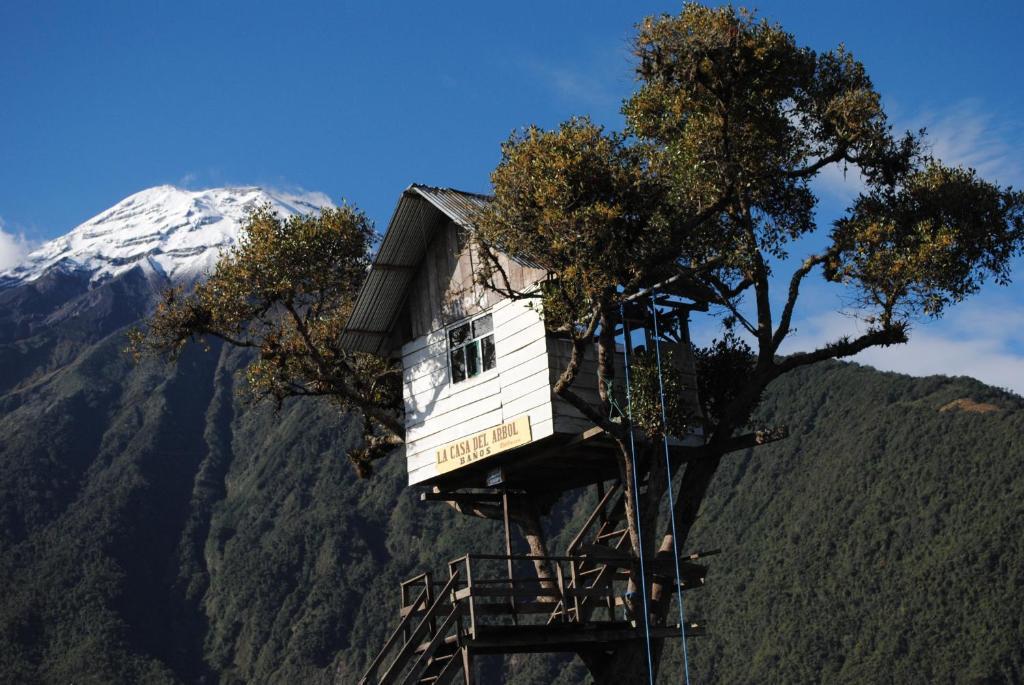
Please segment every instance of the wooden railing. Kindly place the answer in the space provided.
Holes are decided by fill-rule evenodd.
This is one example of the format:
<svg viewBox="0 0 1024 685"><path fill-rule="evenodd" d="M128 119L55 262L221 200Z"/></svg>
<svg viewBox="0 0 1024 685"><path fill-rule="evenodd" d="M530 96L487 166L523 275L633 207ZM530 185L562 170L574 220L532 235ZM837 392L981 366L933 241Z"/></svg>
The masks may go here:
<svg viewBox="0 0 1024 685"><path fill-rule="evenodd" d="M464 613L468 618L467 635L476 639L480 628L489 625L540 625L553 622L580 623L580 603L589 599L615 606L615 589L612 582L584 583L577 572L587 559L583 557L557 556L469 554L449 562L450 575L459 577L454 593L456 600L464 604ZM529 564L531 572L536 561L546 565L553 574L549 579L530 574L508 576L502 564L520 565Z"/></svg>
<svg viewBox="0 0 1024 685"><path fill-rule="evenodd" d="M399 625L391 635L384 647L361 678L360 685L389 685L393 683L415 683L426 668L438 647L447 637L449 631L453 626L457 628L456 639L462 633L460 607L453 594L460 577L456 571L434 597L432 590L433 583L427 573L402 583L403 606L401 610L402 618ZM408 606L404 604L408 588L422 582L425 586ZM382 676L377 676L378 671L397 646L398 650ZM438 615L444 615L440 627L437 623ZM411 671L405 672L410 663L413 663ZM418 652L419 657L414 663L413 658ZM400 642L399 638L404 635L405 639Z"/></svg>

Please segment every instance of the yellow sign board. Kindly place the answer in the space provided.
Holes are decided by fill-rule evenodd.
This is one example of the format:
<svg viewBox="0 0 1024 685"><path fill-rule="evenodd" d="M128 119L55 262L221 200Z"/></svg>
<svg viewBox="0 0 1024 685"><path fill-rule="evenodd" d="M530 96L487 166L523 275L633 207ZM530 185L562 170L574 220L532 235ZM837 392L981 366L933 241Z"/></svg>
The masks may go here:
<svg viewBox="0 0 1024 685"><path fill-rule="evenodd" d="M529 416L519 417L461 439L447 443L436 449L435 456L438 473L445 473L487 458L504 451L529 443L532 439Z"/></svg>

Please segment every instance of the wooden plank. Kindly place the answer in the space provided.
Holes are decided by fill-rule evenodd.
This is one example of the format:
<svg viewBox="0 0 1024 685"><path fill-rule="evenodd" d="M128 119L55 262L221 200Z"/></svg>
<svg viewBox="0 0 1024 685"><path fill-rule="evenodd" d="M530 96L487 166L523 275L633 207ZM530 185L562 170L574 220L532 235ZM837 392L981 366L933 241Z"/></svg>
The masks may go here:
<svg viewBox="0 0 1024 685"><path fill-rule="evenodd" d="M545 338L526 339L525 338L521 341L517 340L514 344L514 349L510 349L507 341L504 349L499 349L499 369L512 369L533 359L546 357L547 350Z"/></svg>
<svg viewBox="0 0 1024 685"><path fill-rule="evenodd" d="M418 367L425 361L447 354L447 345L446 330L442 327L427 333L402 347L404 378L407 382L418 375ZM532 317L537 317L537 313L527 310L519 311L510 300L505 300L490 308L490 312L494 317L496 343L517 333L527 326ZM538 318L534 320L542 332L543 324Z"/></svg>
<svg viewBox="0 0 1024 685"><path fill-rule="evenodd" d="M473 403L486 400L492 396L501 396L503 402L504 397L497 375L487 381L478 383L456 392L429 393L425 392L407 399L405 403L405 420L407 429L412 428L419 428L429 420L436 420L449 413L460 409ZM451 388L459 388L457 384Z"/></svg>
<svg viewBox="0 0 1024 685"><path fill-rule="evenodd" d="M510 318L496 317L495 326L495 341L502 341L522 335L529 330L530 340L544 337L546 333L544 325L537 312L524 308L518 308L508 307L504 312L515 315Z"/></svg>
<svg viewBox="0 0 1024 685"><path fill-rule="evenodd" d="M504 414L509 417L527 413L534 408L551 402L550 388L546 386L542 386L510 401L503 401L501 404Z"/></svg>
<svg viewBox="0 0 1024 685"><path fill-rule="evenodd" d="M446 443L502 423L502 413L500 405L496 409L478 415L456 424L445 430L434 432L419 439L407 441L407 453L410 457L433 449Z"/></svg>
<svg viewBox="0 0 1024 685"><path fill-rule="evenodd" d="M503 370L500 375L500 379L503 395L510 398L519 396L537 387L550 387L550 381L547 371L546 360L542 355L528 359Z"/></svg>
<svg viewBox="0 0 1024 685"><path fill-rule="evenodd" d="M417 443L431 436L466 424L479 416L493 413L497 411L501 416L502 404L500 393L491 391L487 396L471 402L459 405L444 413L407 428L405 439L411 443Z"/></svg>

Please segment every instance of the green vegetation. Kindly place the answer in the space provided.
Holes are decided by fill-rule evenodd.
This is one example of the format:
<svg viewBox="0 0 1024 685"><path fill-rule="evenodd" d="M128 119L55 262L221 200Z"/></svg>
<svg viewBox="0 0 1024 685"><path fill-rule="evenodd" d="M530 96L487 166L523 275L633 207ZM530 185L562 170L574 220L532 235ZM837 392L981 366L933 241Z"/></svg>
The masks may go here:
<svg viewBox="0 0 1024 685"><path fill-rule="evenodd" d="M363 418L363 440L349 446L348 457L361 475L370 475L373 460L382 457L402 443L405 425L401 420L401 371L392 360L344 349L340 338L367 272L374 235L372 224L362 212L348 204L338 208L323 208L315 214L280 217L268 206L258 207L248 215L236 244L225 252L208 278L187 290L180 286L167 288L143 327L129 331L130 350L137 360L147 357L175 359L190 342L218 340L253 353L247 368L247 389L255 399L270 399L278 406L292 397L327 398L341 415L356 407Z"/></svg>
<svg viewBox="0 0 1024 685"><path fill-rule="evenodd" d="M90 295L103 305L0 346L0 362L33 359L22 382L0 395L0 582L0 681L24 683L297 682L352 681L396 622L398 581L425 569L443 572L443 563L467 550L500 552L496 524L460 515L441 505L420 503L406 486L403 460L386 460L376 477L359 481L342 455L360 433L354 422L339 426L333 407L302 402L286 403L280 415L237 392L248 358L229 348L186 351L176 366L134 365L122 354L125 311L138 302L146 282L133 274ZM692 548L717 548L706 587L688 595L688 613L708 621L711 635L691 641L695 682L1017 682L1023 677L1024 546L1019 536L1024 504L1024 400L967 379L910 378L837 363L799 371L773 385L761 405L760 421L791 426L790 439L724 460L693 532ZM493 683L500 672L514 683L585 683L585 668L576 660L521 656L482 663ZM550 522L558 551L593 503L592 491L559 503ZM973 411L939 409L964 398L999 410ZM661 682L671 683L676 647L670 644ZM23 303L5 292L7 312L16 315ZM71 351L44 357L40 349Z"/></svg>

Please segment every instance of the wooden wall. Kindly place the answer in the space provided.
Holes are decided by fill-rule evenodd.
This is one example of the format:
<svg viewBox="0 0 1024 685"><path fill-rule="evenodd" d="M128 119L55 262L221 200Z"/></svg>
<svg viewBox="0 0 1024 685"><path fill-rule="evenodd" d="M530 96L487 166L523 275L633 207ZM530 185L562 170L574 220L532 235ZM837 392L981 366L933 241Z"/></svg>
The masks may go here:
<svg viewBox="0 0 1024 685"><path fill-rule="evenodd" d="M572 389L580 397L594 405L599 404L599 396L596 369L596 348L592 347L587 350ZM556 397L553 404L554 428L556 433L577 434L593 427L592 423L566 401ZM685 400L695 416L700 414L699 404L696 389L696 378L692 355L688 350L662 342L662 349L672 348L677 366L681 369L683 385L687 388ZM550 337L548 344L549 372L550 383L553 385L564 371L571 356L571 342ZM615 363L616 386L621 386L624 378L624 353L621 346L618 346ZM625 410L624 400L620 398L623 410Z"/></svg>
<svg viewBox="0 0 1024 685"><path fill-rule="evenodd" d="M527 301L501 300L490 309L493 316L496 356L496 368L456 384L450 384L445 331L442 327L403 346L404 387L406 422L406 452L410 484L415 484L436 476L435 450L448 443L523 415L529 415L533 441L550 436L553 430L545 328L537 310L529 307Z"/></svg>
<svg viewBox="0 0 1024 685"><path fill-rule="evenodd" d="M529 415L533 442L558 433L577 435L593 425L563 400L552 401L551 386L564 369L571 350L569 342L547 336L538 306L529 305L535 300L507 300L475 283L474 275L480 259L455 223L449 222L438 230L426 248L424 259L409 291L406 312L413 339L402 347L406 433L406 452L410 485L437 477L436 448L523 415ZM496 368L456 384L451 384L445 327L486 310L493 314L496 357ZM527 267L503 255L498 256L514 290L522 291L545 276L543 271ZM591 403L598 403L595 351L590 349L573 389ZM692 358L680 355L688 381L692 380ZM622 354L617 357L617 377L623 378ZM696 394L690 399L696 406Z"/></svg>
<svg viewBox="0 0 1024 685"><path fill-rule="evenodd" d="M497 293L476 283L475 274L480 267L481 257L466 238L465 230L450 220L437 230L427 245L423 261L412 283L406 309L410 324L412 338L417 339L450 324L494 306L501 298ZM499 255L499 262L509 277L513 289L523 291L546 275L542 270L526 267L504 255Z"/></svg>

